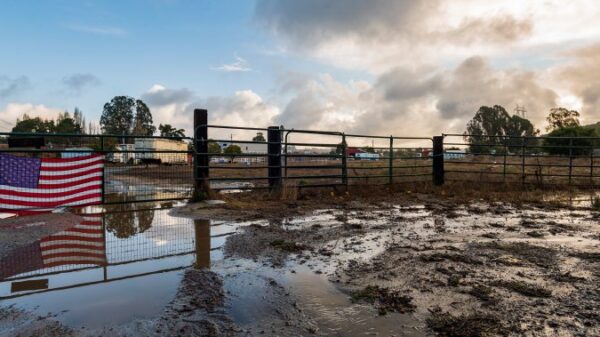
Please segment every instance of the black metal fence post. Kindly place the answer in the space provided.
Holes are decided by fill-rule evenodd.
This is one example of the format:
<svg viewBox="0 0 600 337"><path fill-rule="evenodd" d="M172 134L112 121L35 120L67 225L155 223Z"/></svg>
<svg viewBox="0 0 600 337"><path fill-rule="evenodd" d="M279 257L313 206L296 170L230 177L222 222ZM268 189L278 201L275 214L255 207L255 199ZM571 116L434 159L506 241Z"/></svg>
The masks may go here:
<svg viewBox="0 0 600 337"><path fill-rule="evenodd" d="M521 152L522 162L522 183L524 184L526 179L525 164L525 155L526 141L526 137L522 137L522 148Z"/></svg>
<svg viewBox="0 0 600 337"><path fill-rule="evenodd" d="M268 128L267 136L268 146L268 180L269 186L271 190L276 189L280 187L282 182L281 152L282 148L281 141L281 131L279 126L272 126Z"/></svg>
<svg viewBox="0 0 600 337"><path fill-rule="evenodd" d="M432 162L433 184L439 186L444 184L445 177L444 176L444 153L443 144L444 136L433 136L433 158Z"/></svg>
<svg viewBox="0 0 600 337"><path fill-rule="evenodd" d="M346 186L347 188L348 184L348 180L347 161L347 149L346 138L345 134L342 134L341 150L342 162L342 184Z"/></svg>
<svg viewBox="0 0 600 337"><path fill-rule="evenodd" d="M100 135L100 151L104 157L104 163L102 166L102 176L101 197L101 203L104 204L105 202L105 193L106 165L107 161L106 158L106 154L104 150L104 136Z"/></svg>
<svg viewBox="0 0 600 337"><path fill-rule="evenodd" d="M572 181L572 177L573 151L572 152L573 146L573 138L570 138L569 141L569 175L568 177L569 181L569 185L571 185Z"/></svg>
<svg viewBox="0 0 600 337"><path fill-rule="evenodd" d="M210 189L209 178L209 166L208 143L208 115L206 109L194 109L194 137L193 141L194 147L194 155L193 160L194 170L194 190L193 199L197 201L208 198Z"/></svg>
<svg viewBox="0 0 600 337"><path fill-rule="evenodd" d="M393 160L394 162L393 155L393 136L390 136L389 149L389 164L388 173L389 179L388 177L388 182L390 185L393 184Z"/></svg>

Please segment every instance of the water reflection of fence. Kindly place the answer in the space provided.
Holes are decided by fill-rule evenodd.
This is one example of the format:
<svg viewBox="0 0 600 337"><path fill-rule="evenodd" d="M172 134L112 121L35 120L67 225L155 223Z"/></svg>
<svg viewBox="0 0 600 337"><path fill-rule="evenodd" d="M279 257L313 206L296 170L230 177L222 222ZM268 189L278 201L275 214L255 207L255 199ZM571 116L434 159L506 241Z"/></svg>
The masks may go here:
<svg viewBox="0 0 600 337"><path fill-rule="evenodd" d="M93 264L69 263L49 267L30 262L37 259L34 250L29 250L20 255L11 254L10 260L4 259L0 260L0 273L3 279L0 283L0 299L22 296L31 293L64 289L146 275L154 273L180 269L195 265L201 267L210 267L210 251L220 247L211 247L210 223L205 220L193 220L168 216L168 209L162 210L143 210L124 212L107 213L102 215L104 231L104 242L106 262ZM63 285L48 288L48 279L54 276L60 277ZM90 280L89 276L78 279L78 275L95 270L102 271L102 276L94 273L96 280ZM29 266L31 270L10 275L10 271L14 269L14 265ZM39 288L40 281L45 281L45 287ZM33 284L37 286L28 290L28 284ZM64 279L67 274L67 279L74 279L65 283Z"/></svg>

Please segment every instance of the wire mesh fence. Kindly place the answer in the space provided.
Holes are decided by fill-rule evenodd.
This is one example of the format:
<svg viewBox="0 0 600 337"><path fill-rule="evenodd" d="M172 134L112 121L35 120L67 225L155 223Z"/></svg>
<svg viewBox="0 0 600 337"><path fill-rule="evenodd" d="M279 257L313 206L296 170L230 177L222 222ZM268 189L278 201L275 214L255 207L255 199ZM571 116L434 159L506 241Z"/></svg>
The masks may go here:
<svg viewBox="0 0 600 337"><path fill-rule="evenodd" d="M446 134L444 143L445 151L444 156L446 179L451 180L473 180L491 182L519 183L540 185L571 185L591 187L598 184L600 176L597 167L600 163L599 152L600 138L588 137L532 137L488 136L461 134Z"/></svg>
<svg viewBox="0 0 600 337"><path fill-rule="evenodd" d="M179 199L189 198L192 194L193 180L191 138L180 137L127 136L72 134L42 134L0 133L0 209L48 209L65 205L74 206L90 204Z"/></svg>

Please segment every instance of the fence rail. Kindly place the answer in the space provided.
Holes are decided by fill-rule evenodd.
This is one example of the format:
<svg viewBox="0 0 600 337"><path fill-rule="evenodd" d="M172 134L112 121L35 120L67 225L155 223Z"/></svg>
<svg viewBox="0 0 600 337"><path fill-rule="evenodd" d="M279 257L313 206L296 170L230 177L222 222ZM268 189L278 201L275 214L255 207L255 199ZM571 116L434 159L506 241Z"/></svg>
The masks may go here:
<svg viewBox="0 0 600 337"><path fill-rule="evenodd" d="M431 181L436 185L458 180L546 185L565 184L583 186L597 186L600 176L600 137L533 137L451 134L429 137L388 136L346 133L337 131L305 130L272 126L267 128L208 124L207 110L196 109L194 113L193 137L174 137L123 135L0 133L0 155L33 158L70 158L94 153L104 155L102 170L102 203L115 203L189 199L206 195L212 191L238 191L242 190L323 187L345 187L351 185ZM27 168L20 166L15 169L0 168L0 173L10 171L12 176L28 176ZM7 183L0 178L0 185Z"/></svg>

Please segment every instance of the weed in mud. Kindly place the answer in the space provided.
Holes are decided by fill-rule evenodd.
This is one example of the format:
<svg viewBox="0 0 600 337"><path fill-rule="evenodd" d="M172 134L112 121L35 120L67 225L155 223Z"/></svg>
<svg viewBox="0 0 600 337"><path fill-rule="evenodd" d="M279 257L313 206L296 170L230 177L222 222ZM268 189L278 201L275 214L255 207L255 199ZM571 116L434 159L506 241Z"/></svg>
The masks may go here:
<svg viewBox="0 0 600 337"><path fill-rule="evenodd" d="M468 264L472 264L479 265L483 264L483 262L468 255L464 254L457 253L453 254L445 252L443 253L435 253L431 254L421 255L420 258L423 262L441 262L447 260L455 262L460 262Z"/></svg>
<svg viewBox="0 0 600 337"><path fill-rule="evenodd" d="M494 286L498 286L518 293L528 297L533 297L548 298L552 296L552 292L549 290L538 285L532 284L526 282L520 281L507 281L501 280L493 283Z"/></svg>
<svg viewBox="0 0 600 337"><path fill-rule="evenodd" d="M528 244L530 243L518 242L503 243L501 242L485 242L483 243L474 243L471 247L475 249L489 250L493 250L508 253L521 259L540 266L548 267L556 264L557 254L555 250L549 248Z"/></svg>
<svg viewBox="0 0 600 337"><path fill-rule="evenodd" d="M600 252L578 252L571 254L571 255L580 259L597 262L598 261L600 261Z"/></svg>
<svg viewBox="0 0 600 337"><path fill-rule="evenodd" d="M270 246L287 252L300 252L307 249L307 246L291 241L287 241L282 239L276 239L270 243Z"/></svg>
<svg viewBox="0 0 600 337"><path fill-rule="evenodd" d="M505 335L508 331L501 323L499 318L493 315L478 313L467 315L454 316L449 313L434 312L431 317L427 319L427 326L439 336L446 337L480 337L492 335Z"/></svg>
<svg viewBox="0 0 600 337"><path fill-rule="evenodd" d="M461 279L462 278L458 275L452 275L448 278L448 282L447 282L449 286L455 287L459 286Z"/></svg>
<svg viewBox="0 0 600 337"><path fill-rule="evenodd" d="M485 302L489 304L496 303L497 299L493 296L494 294L494 290L490 287L489 287L482 285L475 285L467 292L471 295L483 302Z"/></svg>
<svg viewBox="0 0 600 337"><path fill-rule="evenodd" d="M414 311L415 306L412 302L412 297L402 294L398 291L394 291L383 287L369 285L361 290L355 291L351 294L351 300L354 302L358 302L362 301L373 304L377 303L377 308L380 315L384 315L388 312L392 311L394 312L405 313Z"/></svg>
<svg viewBox="0 0 600 337"><path fill-rule="evenodd" d="M591 207L595 210L600 210L600 197L598 196L594 196L591 203Z"/></svg>
<svg viewBox="0 0 600 337"><path fill-rule="evenodd" d="M532 231L525 233L529 236L535 238L541 238L545 237L545 234L543 232L539 231Z"/></svg>
<svg viewBox="0 0 600 337"><path fill-rule="evenodd" d="M540 228L543 226L540 224L535 222L535 221L527 219L522 219L520 223L521 228L522 227L535 229L533 228Z"/></svg>

